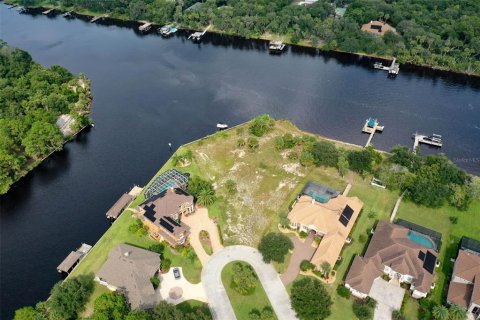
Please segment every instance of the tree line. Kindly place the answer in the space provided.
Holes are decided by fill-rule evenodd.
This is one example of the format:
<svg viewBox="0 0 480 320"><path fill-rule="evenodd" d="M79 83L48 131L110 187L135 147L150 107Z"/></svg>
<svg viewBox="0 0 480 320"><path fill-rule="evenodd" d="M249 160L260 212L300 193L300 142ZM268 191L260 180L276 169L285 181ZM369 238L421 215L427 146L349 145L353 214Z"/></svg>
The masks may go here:
<svg viewBox="0 0 480 320"><path fill-rule="evenodd" d="M74 130L89 123L88 112L90 100L88 82L84 77L76 77L63 67L56 65L46 68L34 62L27 52L8 46L0 39L0 194L6 193L11 185L49 153L62 147L65 139L60 130L55 124L59 115L64 114L71 114L76 121Z"/></svg>
<svg viewBox="0 0 480 320"><path fill-rule="evenodd" d="M396 56L401 63L406 62L425 65L474 74L480 74L480 2L476 0L450 0L434 1L412 0L342 0L341 4L347 8L345 15L341 17L335 15L335 6L340 4L337 0L321 0L307 7L288 0L206 0L194 9L189 9L196 0L118 0L102 1L80 0L18 0L22 5L33 6L45 4L71 9L81 12L85 10L102 13L108 13L113 17L134 20L148 20L159 24L174 23L183 27L196 29L201 28L211 23L217 32L255 38L266 34L283 36L291 43L322 47L326 50L337 50L386 56ZM397 32L389 32L383 37L376 37L360 30L361 25L372 20L382 20L393 26Z"/></svg>

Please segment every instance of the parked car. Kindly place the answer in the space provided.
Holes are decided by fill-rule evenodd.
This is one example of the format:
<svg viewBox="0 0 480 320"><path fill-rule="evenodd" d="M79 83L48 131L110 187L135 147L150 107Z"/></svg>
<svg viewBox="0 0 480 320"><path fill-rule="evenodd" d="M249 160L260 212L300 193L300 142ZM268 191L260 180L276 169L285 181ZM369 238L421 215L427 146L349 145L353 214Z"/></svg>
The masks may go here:
<svg viewBox="0 0 480 320"><path fill-rule="evenodd" d="M173 271L174 276L176 280L179 280L181 278L181 274L180 273L179 268L174 268Z"/></svg>

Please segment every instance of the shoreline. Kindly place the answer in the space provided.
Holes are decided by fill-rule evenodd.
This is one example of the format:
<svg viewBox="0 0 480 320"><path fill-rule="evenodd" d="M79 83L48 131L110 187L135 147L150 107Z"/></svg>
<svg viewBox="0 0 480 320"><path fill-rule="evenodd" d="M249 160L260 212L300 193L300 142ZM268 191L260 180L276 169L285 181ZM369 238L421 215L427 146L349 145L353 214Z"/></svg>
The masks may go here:
<svg viewBox="0 0 480 320"><path fill-rule="evenodd" d="M286 40L281 40L285 43L292 47L296 47L301 48L315 50L325 53L347 54L359 57L365 57L375 59L380 59L385 61L389 61L393 59L393 56L383 56L375 54L362 53L358 52L351 52L340 50L325 50L320 46L313 46L301 43L293 44ZM409 62L398 61L408 68L412 68L412 67L425 69L434 72L438 72L454 76L459 76L468 77L476 80L480 80L480 73L470 73L463 71L445 68L440 66L434 66L426 64L417 64ZM53 9L58 11L61 13L70 12L79 17L93 18L95 13L87 10L76 11L72 6L71 11L64 11L68 9L57 6L41 6L35 7L25 6L28 10L33 10L35 14L42 13L43 10L48 9ZM266 35L265 34L257 37L245 37L234 34L225 33L212 27L207 33L209 33L223 36L238 37L247 40L255 40L270 41L275 39L275 37ZM125 23L134 23L140 25L145 22L121 18L122 17L112 17L106 13L97 13L100 15L108 15L102 19L106 19ZM177 29L188 32L198 31L200 30L192 29L178 24ZM15 4L19 5L18 0L14 0L12 1L4 1L3 3L7 5ZM155 29L162 26L152 21L152 28ZM281 38L285 36L280 36L276 38ZM149 33L151 32L146 32L145 35Z"/></svg>

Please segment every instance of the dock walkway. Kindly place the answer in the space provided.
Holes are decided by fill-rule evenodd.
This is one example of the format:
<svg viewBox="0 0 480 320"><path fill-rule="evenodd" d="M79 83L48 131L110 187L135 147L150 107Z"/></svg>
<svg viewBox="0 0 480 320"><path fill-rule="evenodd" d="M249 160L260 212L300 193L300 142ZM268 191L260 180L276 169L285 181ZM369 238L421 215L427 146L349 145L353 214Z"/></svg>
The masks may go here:
<svg viewBox="0 0 480 320"><path fill-rule="evenodd" d="M365 147L371 146L370 145L374 135L377 131L382 132L384 128L384 126L380 126L377 120L371 118L366 120L365 124L362 130L363 133L368 133L369 137L365 145Z"/></svg>
<svg viewBox="0 0 480 320"><path fill-rule="evenodd" d="M194 41L200 41L203 36L208 30L211 26L212 25L210 25L206 27L206 29L202 32L195 32L190 35L189 35L188 39L192 39Z"/></svg>
<svg viewBox="0 0 480 320"><path fill-rule="evenodd" d="M442 138L439 136L436 137L440 137L436 140L432 140L432 138L426 135L416 133L412 135L414 140L413 149L413 153L416 153L420 143L427 144L436 147L440 148L443 144L441 140L438 140Z"/></svg>

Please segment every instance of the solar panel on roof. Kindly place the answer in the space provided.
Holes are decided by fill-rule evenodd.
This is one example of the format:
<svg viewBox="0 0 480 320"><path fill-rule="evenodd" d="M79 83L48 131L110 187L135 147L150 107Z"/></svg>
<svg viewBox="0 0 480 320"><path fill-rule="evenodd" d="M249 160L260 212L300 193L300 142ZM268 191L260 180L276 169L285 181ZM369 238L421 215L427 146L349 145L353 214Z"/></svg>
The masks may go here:
<svg viewBox="0 0 480 320"><path fill-rule="evenodd" d="M421 251L419 251L419 253L418 258L423 261L425 260L425 252Z"/></svg>
<svg viewBox="0 0 480 320"><path fill-rule="evenodd" d="M173 225L179 227L180 225L180 224L170 217L166 217L164 218Z"/></svg>
<svg viewBox="0 0 480 320"><path fill-rule="evenodd" d="M348 219L342 215L341 215L339 219L339 220L342 224L343 225L346 227L348 225L349 219Z"/></svg>
<svg viewBox="0 0 480 320"><path fill-rule="evenodd" d="M165 220L166 219L161 218L160 221L160 225L170 232L171 233L173 233L174 227Z"/></svg>
<svg viewBox="0 0 480 320"><path fill-rule="evenodd" d="M349 221L352 216L354 211L353 210L350 206L347 205L343 211L342 213L343 217L344 215Z"/></svg>
<svg viewBox="0 0 480 320"><path fill-rule="evenodd" d="M427 251L423 266L423 268L429 272L431 274L433 274L435 266L436 261L436 257L429 251Z"/></svg>

